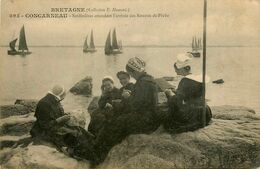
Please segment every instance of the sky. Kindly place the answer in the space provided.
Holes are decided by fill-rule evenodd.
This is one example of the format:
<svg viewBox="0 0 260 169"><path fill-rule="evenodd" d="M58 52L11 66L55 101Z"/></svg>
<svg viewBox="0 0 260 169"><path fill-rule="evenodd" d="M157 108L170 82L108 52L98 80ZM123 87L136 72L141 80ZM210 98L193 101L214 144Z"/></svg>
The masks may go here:
<svg viewBox="0 0 260 169"><path fill-rule="evenodd" d="M169 46L176 45L190 45L193 36L202 37L203 23L203 0L107 0L43 0L1 0L1 6L0 45L7 45L13 39L19 36L20 29L24 24L26 33L27 43L30 46L60 46L64 45L75 46L82 46L87 35L93 28L94 34L95 44L100 46L104 45L108 33L110 29L116 28L118 40L122 40L123 45L134 45L132 46L147 45ZM208 45L234 46L238 45L249 46L260 46L260 0L208 0L207 35L207 41ZM169 15L169 17L163 18L93 18L88 18L84 17L78 18L55 19L27 18L10 18L9 14L51 13L51 8L105 8L129 9L129 13L122 12L125 14L156 14L161 13ZM98 13L92 12L93 15Z"/></svg>

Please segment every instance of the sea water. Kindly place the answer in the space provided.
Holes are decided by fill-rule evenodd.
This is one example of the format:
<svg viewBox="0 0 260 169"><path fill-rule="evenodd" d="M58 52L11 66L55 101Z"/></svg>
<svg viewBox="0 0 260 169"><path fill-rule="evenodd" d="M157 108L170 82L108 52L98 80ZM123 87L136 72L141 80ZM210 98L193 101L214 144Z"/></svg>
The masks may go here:
<svg viewBox="0 0 260 169"><path fill-rule="evenodd" d="M87 76L92 76L93 80L93 95L100 95L100 91L101 81L104 76L109 75L115 79L115 86L120 87L119 82L116 77L116 72L124 70L128 59L135 56L143 58L147 64L147 72L155 77L170 76L175 76L173 65L176 60L176 54L190 51L190 48L184 47L125 47L122 54L106 56L103 48L97 48L97 53L83 53L82 47L30 47L31 55L24 56L11 56L7 55L8 48L2 46L0 49L0 105L13 104L17 98L30 99L39 99L44 96L49 89L55 84L62 84L68 89L72 87L76 82ZM260 68L260 47L209 47L207 50L207 74L211 80L208 84L206 90L206 97L210 100L207 104L212 105L233 105L246 106L254 109L260 113L260 80L259 76ZM82 97L75 97L72 99L69 97L64 100L64 104L70 104L76 106L80 104L86 106L89 100ZM192 71L197 74L201 73L202 67L201 68L202 58L194 58L192 61ZM223 84L213 84L212 80L221 79L225 81Z"/></svg>

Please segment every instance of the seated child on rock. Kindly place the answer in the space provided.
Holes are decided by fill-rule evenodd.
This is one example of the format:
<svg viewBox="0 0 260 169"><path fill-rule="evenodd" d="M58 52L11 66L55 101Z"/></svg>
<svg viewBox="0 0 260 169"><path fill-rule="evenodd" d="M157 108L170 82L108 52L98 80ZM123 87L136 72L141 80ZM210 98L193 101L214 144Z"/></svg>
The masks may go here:
<svg viewBox="0 0 260 169"><path fill-rule="evenodd" d="M121 94L119 89L114 86L114 79L113 81L112 77L107 76L103 78L102 82L101 91L102 89L102 94L98 102L99 108L102 109L112 109L113 107L112 105L114 100L122 99L121 98Z"/></svg>
<svg viewBox="0 0 260 169"><path fill-rule="evenodd" d="M96 136L100 130L103 126L105 122L109 121L113 118L115 109L114 102L119 100L120 102L121 96L120 90L115 87L114 85L114 81L112 77L107 76L103 78L101 87L102 93L102 94L99 100L98 101L98 109L97 109L92 113L91 114L91 119L88 127L88 131L89 131Z"/></svg>

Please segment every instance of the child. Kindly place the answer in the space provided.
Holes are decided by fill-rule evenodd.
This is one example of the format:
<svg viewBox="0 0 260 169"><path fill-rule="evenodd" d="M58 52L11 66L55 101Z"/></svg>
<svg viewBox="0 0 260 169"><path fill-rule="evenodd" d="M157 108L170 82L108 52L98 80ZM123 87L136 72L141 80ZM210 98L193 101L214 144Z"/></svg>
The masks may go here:
<svg viewBox="0 0 260 169"><path fill-rule="evenodd" d="M93 135L97 136L99 132L103 127L104 123L108 122L113 119L115 109L113 105L113 101L121 98L121 95L120 90L115 87L114 86L114 81L112 78L112 77L107 76L103 78L101 87L102 93L102 94L98 102L98 106L99 108L94 111L91 115L91 119L88 127L88 131L92 133Z"/></svg>
<svg viewBox="0 0 260 169"><path fill-rule="evenodd" d="M124 95L128 95L130 96L134 90L134 85L131 81L130 83L130 76L127 72L121 71L117 73L117 76L122 86L120 89L121 95L121 100L122 100L120 104L120 106L118 106L122 114L122 112L128 113L130 110L130 109L127 97Z"/></svg>
<svg viewBox="0 0 260 169"><path fill-rule="evenodd" d="M120 89L120 91L122 94L124 90L127 90L131 93L132 92L134 88L134 84L130 82L130 76L127 72L121 71L117 73L117 76L122 86Z"/></svg>
<svg viewBox="0 0 260 169"><path fill-rule="evenodd" d="M100 99L99 100L98 104L100 109L112 109L112 104L113 100L116 100L121 98L120 90L115 87L114 85L114 81L112 77L107 76L103 78L102 82L101 91L102 89L102 94Z"/></svg>

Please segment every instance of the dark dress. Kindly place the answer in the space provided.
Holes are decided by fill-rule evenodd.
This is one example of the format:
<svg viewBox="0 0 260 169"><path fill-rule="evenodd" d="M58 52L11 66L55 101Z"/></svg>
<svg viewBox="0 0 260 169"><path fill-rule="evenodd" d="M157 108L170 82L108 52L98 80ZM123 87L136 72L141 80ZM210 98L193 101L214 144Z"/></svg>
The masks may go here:
<svg viewBox="0 0 260 169"><path fill-rule="evenodd" d="M164 127L169 131L173 133L177 133L189 131L193 131L197 129L202 127L202 119L203 107L202 92L203 88L202 87L202 83L193 80L188 78L183 78L180 82L178 87L176 91L176 95L172 96L173 97L168 98L168 102L170 114L170 116L164 123ZM211 111L209 106L207 104L206 109L206 122L207 126L210 121L212 116Z"/></svg>
<svg viewBox="0 0 260 169"><path fill-rule="evenodd" d="M98 102L99 107L100 109L104 109L106 104L108 103L112 105L112 101L117 99L121 99L121 93L119 89L115 87L112 90L101 96Z"/></svg>
<svg viewBox="0 0 260 169"><path fill-rule="evenodd" d="M40 100L37 105L35 113L36 121L31 131L31 135L34 137L39 136L45 136L49 139L52 139L52 135L54 135L57 131L58 133L58 128L61 126L56 123L56 119L64 115L64 111L60 103L55 96L51 95L52 94L48 94Z"/></svg>
<svg viewBox="0 0 260 169"><path fill-rule="evenodd" d="M128 90L132 92L133 92L134 88L134 84L130 82L131 83L129 83L125 86L121 87L120 89L121 95L123 91L124 90Z"/></svg>
<svg viewBox="0 0 260 169"><path fill-rule="evenodd" d="M113 112L111 110L107 110L105 109L105 105L108 103L112 105L113 105L112 101L117 99L121 99L121 94L120 90L114 87L113 90L101 96L98 102L98 107L100 108L96 109L92 114L91 112L91 119L88 127L88 131L92 133L93 135L97 135L97 134L104 125L105 121L110 120L111 120L113 116Z"/></svg>
<svg viewBox="0 0 260 169"><path fill-rule="evenodd" d="M93 144L94 139L89 133L79 126L73 126L63 123L57 124L56 119L65 115L64 111L62 106L56 97L50 94L48 94L38 102L35 113L36 121L33 126L30 133L33 138L37 138L46 141L51 142L56 145L56 147L60 150L61 147L69 147L74 149L75 153L79 153L83 146L88 153L83 157L91 160L95 155L93 147L94 143Z"/></svg>
<svg viewBox="0 0 260 169"><path fill-rule="evenodd" d="M134 90L134 84L132 83L128 83L127 85L120 88L121 102L121 103L116 105L116 109L117 107L116 112L118 114L129 113L130 111L129 99L126 99L122 97L123 91L125 90L129 90L131 93L132 94Z"/></svg>
<svg viewBox="0 0 260 169"><path fill-rule="evenodd" d="M128 101L129 103L129 107L130 113L124 113L114 119L110 122L105 124L103 128L99 133L96 140L96 149L99 150L100 162L104 159L111 148L115 145L119 143L127 136L131 134L150 133L157 129L159 125L156 121L155 112L156 107L158 99L157 94L157 87L153 79L153 77L145 73L136 81L132 94Z"/></svg>

